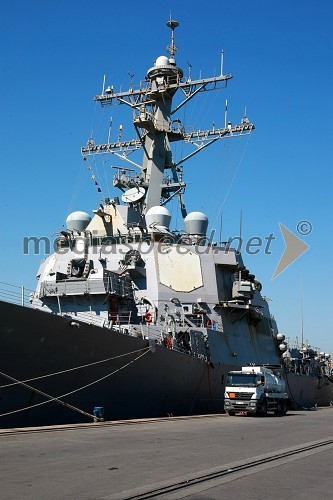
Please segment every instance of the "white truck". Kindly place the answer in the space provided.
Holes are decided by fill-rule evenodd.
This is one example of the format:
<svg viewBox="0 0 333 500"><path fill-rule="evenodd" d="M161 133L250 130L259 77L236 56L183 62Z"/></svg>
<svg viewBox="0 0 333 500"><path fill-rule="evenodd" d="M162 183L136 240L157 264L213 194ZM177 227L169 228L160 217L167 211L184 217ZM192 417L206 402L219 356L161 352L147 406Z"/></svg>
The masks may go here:
<svg viewBox="0 0 333 500"><path fill-rule="evenodd" d="M289 406L289 400L288 395L285 391L285 382L281 374L281 367L274 365L264 365L260 366L250 366L242 367L241 371L232 371L228 373L224 397L224 409L230 415L234 415L239 412L251 413L264 416L271 411L276 415L285 415Z"/></svg>

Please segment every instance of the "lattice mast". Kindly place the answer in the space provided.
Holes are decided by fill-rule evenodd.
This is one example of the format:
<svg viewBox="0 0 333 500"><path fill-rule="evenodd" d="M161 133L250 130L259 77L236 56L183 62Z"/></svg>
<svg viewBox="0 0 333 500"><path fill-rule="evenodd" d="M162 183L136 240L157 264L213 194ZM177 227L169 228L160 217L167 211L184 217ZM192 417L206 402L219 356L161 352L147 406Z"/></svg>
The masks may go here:
<svg viewBox="0 0 333 500"><path fill-rule="evenodd" d="M121 189L130 188L134 185L145 189L145 194L140 201L140 210L143 216L151 207L165 204L176 195L178 196L183 216L187 216L182 196L185 189L185 184L182 179L182 164L204 148L229 134L234 136L248 134L255 128L245 116L240 125L233 126L229 123L223 128L217 128L196 132L187 133L179 120L172 120L171 117L194 96L203 90L214 90L226 85L232 75L223 75L221 70L221 75L208 78L193 80L189 77L183 82L183 70L176 65L175 56L177 50L174 33L175 28L179 26L178 22L170 19L166 24L171 30L171 42L167 49L170 56L159 56L156 60L153 67L148 70L145 85L141 88L136 90L131 86L127 92L114 92L113 87L103 88L102 94L95 96L94 100L100 102L102 106L109 106L116 102L130 106L134 112L133 122L138 135L137 139L97 145L91 140L81 149L83 156L102 153L111 153L131 163L128 157L138 149L143 149L143 160L137 180L125 175L121 179L116 177L114 184ZM177 162L173 162L170 143L181 140L193 144L195 150ZM179 89L183 95L183 100L172 110L172 98ZM171 170L171 182L163 184L164 173L167 168Z"/></svg>

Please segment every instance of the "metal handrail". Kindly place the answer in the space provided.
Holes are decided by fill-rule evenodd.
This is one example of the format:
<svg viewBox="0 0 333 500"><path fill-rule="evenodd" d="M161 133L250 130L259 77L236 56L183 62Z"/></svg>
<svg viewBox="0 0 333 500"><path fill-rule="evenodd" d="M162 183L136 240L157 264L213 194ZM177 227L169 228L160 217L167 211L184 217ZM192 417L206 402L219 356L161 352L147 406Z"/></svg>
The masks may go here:
<svg viewBox="0 0 333 500"><path fill-rule="evenodd" d="M0 281L1 288L0 289L0 300L7 302L30 307L30 294L35 292L34 291L23 286L15 285L5 282Z"/></svg>

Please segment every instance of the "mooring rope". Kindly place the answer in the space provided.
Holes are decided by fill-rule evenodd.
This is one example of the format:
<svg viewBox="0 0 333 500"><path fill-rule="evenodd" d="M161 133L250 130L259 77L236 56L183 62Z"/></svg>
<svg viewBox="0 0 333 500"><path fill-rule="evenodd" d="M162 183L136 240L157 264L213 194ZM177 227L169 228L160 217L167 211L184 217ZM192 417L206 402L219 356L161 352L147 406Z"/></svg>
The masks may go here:
<svg viewBox="0 0 333 500"><path fill-rule="evenodd" d="M144 349L140 349L116 356L98 361L68 369L36 377L28 379L22 381L14 382L9 384L5 384L0 386L0 389L10 387L19 384L23 382L24 383L42 379L54 376L73 371L103 363L123 357L143 351L145 348Z"/></svg>
<svg viewBox="0 0 333 500"><path fill-rule="evenodd" d="M15 410L0 415L0 417L20 412L33 407L53 401L57 402L62 405L89 417L94 418L94 416L68 403L62 401L56 397L53 397L46 393L29 385L19 381L13 377L2 372L0 372L1 375L8 378L8 379L12 380L26 388L35 392L49 399L49 400L39 404L17 410Z"/></svg>
<svg viewBox="0 0 333 500"><path fill-rule="evenodd" d="M97 383L119 372L127 367L151 351L149 346L144 352L123 366L112 372L94 381L79 388L69 392L56 397L54 397L27 384L18 380L11 376L0 371L0 375L13 381L21 385L26 388L35 392L49 399L46 401L8 412L1 414L0 413L0 417L2 417L17 413L50 403L54 401L58 403L90 418L95 419L96 417L70 404L65 402L60 399L80 391Z"/></svg>

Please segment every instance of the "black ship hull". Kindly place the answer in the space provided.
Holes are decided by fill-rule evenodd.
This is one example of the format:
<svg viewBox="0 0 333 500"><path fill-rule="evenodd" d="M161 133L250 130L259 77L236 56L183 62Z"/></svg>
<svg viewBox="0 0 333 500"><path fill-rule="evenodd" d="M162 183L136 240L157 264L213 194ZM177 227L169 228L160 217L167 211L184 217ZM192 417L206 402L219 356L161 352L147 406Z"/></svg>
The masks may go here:
<svg viewBox="0 0 333 500"><path fill-rule="evenodd" d="M333 384L331 380L324 376L301 375L296 373L292 373L288 372L286 376L286 389L289 395L293 409L305 409L312 408L316 406L328 406L333 399Z"/></svg>
<svg viewBox="0 0 333 500"><path fill-rule="evenodd" d="M1 371L19 380L25 380L56 372L64 372L54 376L26 383L54 397L73 391L104 377L101 381L61 399L91 414L96 406L104 407L106 420L121 419L217 412L223 410L223 382L225 375L235 365L217 365L212 368L206 361L163 347L157 347L155 352L148 352L139 359L134 360L149 347L148 341L83 323L73 326L70 319L7 303L1 303ZM46 425L89 421L87 417L54 402L23 411L0 417L0 427ZM47 399L19 384L0 388L0 414L35 405ZM126 356L75 371L66 372L73 368L120 355ZM11 384L11 381L1 376L1 385ZM130 361L134 362L123 369Z"/></svg>
<svg viewBox="0 0 333 500"><path fill-rule="evenodd" d="M233 361L227 354L218 361L208 362L204 359L158 345L151 352L148 340L126 335L112 330L74 321L70 318L59 316L0 301L1 317L0 342L0 370L4 375L0 375L0 427L19 427L87 422L90 418L55 401L36 406L48 399L32 389L36 389L56 398L92 415L94 407L104 407L106 420L223 412L223 402L225 378L228 371L238 368L245 360L238 359ZM293 398L300 406L327 405L333 397L333 385L318 378L289 373L287 387ZM7 376L26 382L29 388L12 382ZM272 338L265 341L272 344ZM110 358L107 362L96 363ZM262 341L262 349L267 348ZM77 370L72 369L76 367L84 367ZM54 373L58 375L43 377Z"/></svg>

